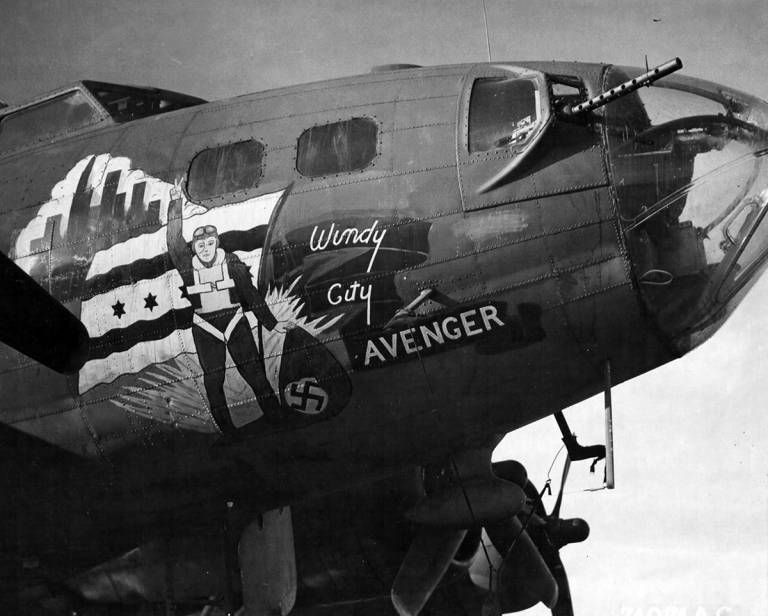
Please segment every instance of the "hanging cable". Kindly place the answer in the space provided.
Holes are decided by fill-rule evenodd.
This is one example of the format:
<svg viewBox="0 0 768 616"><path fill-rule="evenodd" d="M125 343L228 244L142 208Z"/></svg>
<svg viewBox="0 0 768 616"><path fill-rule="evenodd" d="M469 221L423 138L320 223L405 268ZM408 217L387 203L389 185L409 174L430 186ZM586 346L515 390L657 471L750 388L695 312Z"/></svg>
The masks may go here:
<svg viewBox="0 0 768 616"><path fill-rule="evenodd" d="M549 481L551 478L551 472L560 454L565 447L565 444L564 444L560 446L560 447L553 458L551 463L547 472L547 480Z"/></svg>

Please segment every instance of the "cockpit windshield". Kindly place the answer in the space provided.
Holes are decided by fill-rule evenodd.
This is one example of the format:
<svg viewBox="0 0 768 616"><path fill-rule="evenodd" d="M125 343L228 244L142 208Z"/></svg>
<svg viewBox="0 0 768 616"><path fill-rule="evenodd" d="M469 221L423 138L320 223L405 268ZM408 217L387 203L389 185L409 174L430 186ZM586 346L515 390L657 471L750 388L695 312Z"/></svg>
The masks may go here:
<svg viewBox="0 0 768 616"><path fill-rule="evenodd" d="M121 123L205 103L203 99L180 93L155 88L119 85L85 80L83 84L116 122Z"/></svg>
<svg viewBox="0 0 768 616"><path fill-rule="evenodd" d="M763 223L768 203L768 105L759 99L710 83L672 75L606 106L606 120L611 162L625 237L643 298L661 328L683 351L697 343L696 334L718 324L735 302L731 301L765 264L768 253L768 223ZM612 67L607 88L634 77L643 70Z"/></svg>

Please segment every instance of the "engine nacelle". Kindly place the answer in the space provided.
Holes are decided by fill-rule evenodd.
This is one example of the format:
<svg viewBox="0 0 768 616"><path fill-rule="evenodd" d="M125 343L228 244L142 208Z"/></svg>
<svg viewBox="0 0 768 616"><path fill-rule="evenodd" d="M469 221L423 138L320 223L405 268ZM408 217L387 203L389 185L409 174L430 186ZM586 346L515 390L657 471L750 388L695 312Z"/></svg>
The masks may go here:
<svg viewBox="0 0 768 616"><path fill-rule="evenodd" d="M462 485L453 485L426 496L404 514L412 522L428 526L458 528L469 528L501 521L507 519L521 511L527 499L522 488L514 483L495 478L495 477L471 479Z"/></svg>

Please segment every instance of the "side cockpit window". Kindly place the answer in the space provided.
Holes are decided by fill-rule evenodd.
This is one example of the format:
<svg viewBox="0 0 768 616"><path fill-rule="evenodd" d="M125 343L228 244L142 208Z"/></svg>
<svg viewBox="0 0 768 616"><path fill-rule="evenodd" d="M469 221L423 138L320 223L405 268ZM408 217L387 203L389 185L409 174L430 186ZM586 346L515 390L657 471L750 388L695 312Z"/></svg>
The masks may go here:
<svg viewBox="0 0 768 616"><path fill-rule="evenodd" d="M361 170L368 166L377 155L378 126L372 118L353 118L348 120L312 127L302 133L298 141L296 166L299 173L307 177L317 177Z"/></svg>
<svg viewBox="0 0 768 616"><path fill-rule="evenodd" d="M468 140L470 153L481 152L514 145L522 145L534 135L541 121L540 108L540 94L536 80L521 78L490 77L478 79L473 84L469 107L469 123Z"/></svg>
<svg viewBox="0 0 768 616"><path fill-rule="evenodd" d="M191 199L198 201L221 196L257 187L261 179L263 171L264 145L257 140L248 140L207 149L200 152L194 157L190 165L187 184L187 191Z"/></svg>
<svg viewBox="0 0 768 616"><path fill-rule="evenodd" d="M184 94L153 88L121 85L90 81L82 82L116 122L121 123L206 103L203 99Z"/></svg>
<svg viewBox="0 0 768 616"><path fill-rule="evenodd" d="M98 122L102 119L101 113L78 89L40 103L20 109L7 115L0 120L0 150L12 150L16 148L35 144Z"/></svg>

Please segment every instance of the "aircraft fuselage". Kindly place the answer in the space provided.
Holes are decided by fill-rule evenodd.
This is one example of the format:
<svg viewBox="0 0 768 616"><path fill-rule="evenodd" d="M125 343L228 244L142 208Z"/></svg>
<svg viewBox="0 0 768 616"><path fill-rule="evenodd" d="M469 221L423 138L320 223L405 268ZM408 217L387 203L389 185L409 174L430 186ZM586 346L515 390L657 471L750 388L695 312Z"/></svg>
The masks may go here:
<svg viewBox="0 0 768 616"><path fill-rule="evenodd" d="M604 109L571 121L555 113L558 84L572 88L571 96L593 96L613 85L609 66L561 63L525 63L517 65L464 65L385 72L281 89L200 105L123 124L100 120L71 135L0 153L1 249L84 322L92 339L88 360L77 374L60 376L6 347L2 351L3 422L111 469L97 483L119 511L156 511L242 491L269 507L317 491L324 492L492 439L599 392L608 360L616 384L659 366L686 351L667 322L659 323L640 287L651 270L639 272L623 229L622 208L626 207L610 142L618 132ZM503 115L493 92L482 103L480 86L492 88L509 78L525 82L518 91L498 95L510 105L537 105L495 139L493 120ZM503 169L522 156L522 163L509 173Z"/></svg>

